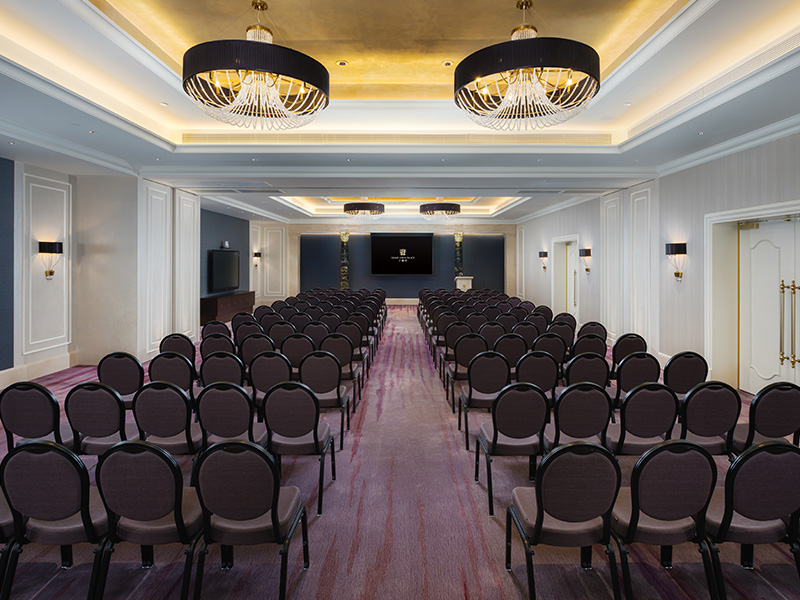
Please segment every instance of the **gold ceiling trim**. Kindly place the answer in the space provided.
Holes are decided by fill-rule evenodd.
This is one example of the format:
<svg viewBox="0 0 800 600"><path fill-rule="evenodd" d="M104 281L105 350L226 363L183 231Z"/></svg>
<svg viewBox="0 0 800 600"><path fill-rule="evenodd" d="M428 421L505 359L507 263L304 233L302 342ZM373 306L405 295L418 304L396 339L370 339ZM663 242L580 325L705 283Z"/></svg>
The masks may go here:
<svg viewBox="0 0 800 600"><path fill-rule="evenodd" d="M284 134L274 132L270 133L183 133L181 142L186 145L364 145L368 146L385 145L481 145L485 146L548 145L573 146L582 145L599 146L612 144L612 134L570 134L562 133L503 135L483 134L350 134L346 133L334 134L300 133Z"/></svg>

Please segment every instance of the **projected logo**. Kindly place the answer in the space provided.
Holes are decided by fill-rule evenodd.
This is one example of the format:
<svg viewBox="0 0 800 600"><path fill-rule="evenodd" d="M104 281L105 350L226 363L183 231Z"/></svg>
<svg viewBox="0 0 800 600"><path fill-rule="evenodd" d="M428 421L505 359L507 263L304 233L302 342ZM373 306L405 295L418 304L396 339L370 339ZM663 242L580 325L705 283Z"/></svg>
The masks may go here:
<svg viewBox="0 0 800 600"><path fill-rule="evenodd" d="M392 256L391 259L398 262L398 263L403 264L407 263L410 261L414 260L415 256L407 256L407 249L401 248L400 247L398 256Z"/></svg>

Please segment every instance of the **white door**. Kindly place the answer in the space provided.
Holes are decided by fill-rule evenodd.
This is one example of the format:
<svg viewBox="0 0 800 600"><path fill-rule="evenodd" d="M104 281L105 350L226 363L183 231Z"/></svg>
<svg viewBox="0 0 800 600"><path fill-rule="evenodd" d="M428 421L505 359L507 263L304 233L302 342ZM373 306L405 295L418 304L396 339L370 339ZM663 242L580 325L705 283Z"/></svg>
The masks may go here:
<svg viewBox="0 0 800 600"><path fill-rule="evenodd" d="M566 294L566 305L564 311L569 313L577 318L578 306L578 266L579 262L577 244L572 241L566 245L566 265L567 269L566 278L567 287Z"/></svg>
<svg viewBox="0 0 800 600"><path fill-rule="evenodd" d="M739 233L739 297L740 344L739 349L739 388L754 394L767 385L779 381L800 381L800 365L794 367L799 349L796 337L797 303L796 285L800 280L797 271L800 264L798 257L798 221L758 223L758 229L742 229Z"/></svg>

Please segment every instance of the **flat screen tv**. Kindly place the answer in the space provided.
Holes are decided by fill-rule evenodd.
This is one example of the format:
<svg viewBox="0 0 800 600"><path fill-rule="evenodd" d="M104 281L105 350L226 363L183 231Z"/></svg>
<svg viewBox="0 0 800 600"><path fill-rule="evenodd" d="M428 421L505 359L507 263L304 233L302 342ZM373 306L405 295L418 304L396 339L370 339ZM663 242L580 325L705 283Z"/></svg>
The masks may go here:
<svg viewBox="0 0 800 600"><path fill-rule="evenodd" d="M371 274L376 275L433 275L433 234L387 234L371 233Z"/></svg>
<svg viewBox="0 0 800 600"><path fill-rule="evenodd" d="M212 293L234 290L239 288L239 251L233 250L210 250L209 265L210 270L209 283L209 291Z"/></svg>

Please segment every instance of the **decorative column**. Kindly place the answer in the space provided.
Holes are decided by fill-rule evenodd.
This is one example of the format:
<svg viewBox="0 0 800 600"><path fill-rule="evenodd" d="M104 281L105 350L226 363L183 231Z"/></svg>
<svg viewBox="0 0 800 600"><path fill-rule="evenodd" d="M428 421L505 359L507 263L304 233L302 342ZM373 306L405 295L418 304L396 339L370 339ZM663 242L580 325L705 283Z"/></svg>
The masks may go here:
<svg viewBox="0 0 800 600"><path fill-rule="evenodd" d="M340 254L340 286L341 290L346 290L350 289L349 280L349 232L340 232L341 247Z"/></svg>
<svg viewBox="0 0 800 600"><path fill-rule="evenodd" d="M463 238L463 232L454 232L455 248L455 277L463 276L463 244L462 246Z"/></svg>

